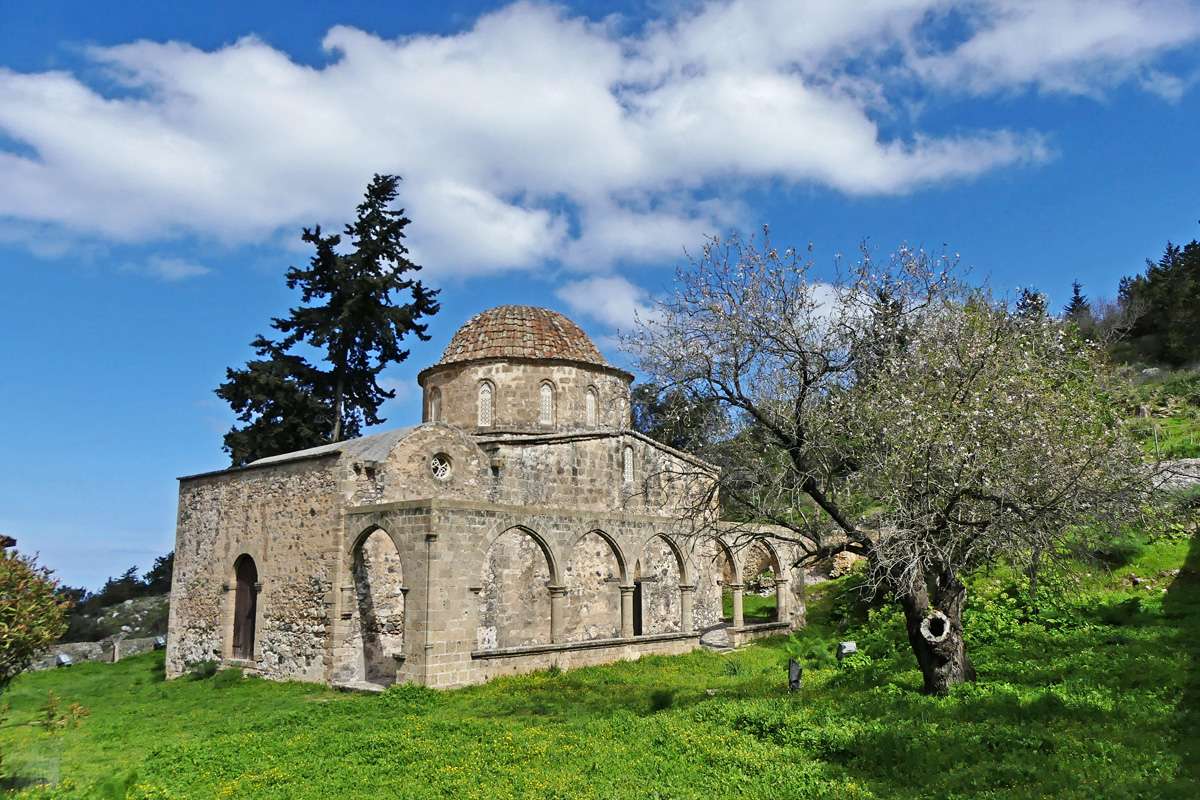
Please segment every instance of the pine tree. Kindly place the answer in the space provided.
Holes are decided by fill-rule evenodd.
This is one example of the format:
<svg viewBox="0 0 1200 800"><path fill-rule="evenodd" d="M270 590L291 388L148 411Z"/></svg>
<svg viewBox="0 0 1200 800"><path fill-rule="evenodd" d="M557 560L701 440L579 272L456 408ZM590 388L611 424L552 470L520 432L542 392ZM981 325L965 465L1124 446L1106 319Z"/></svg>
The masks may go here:
<svg viewBox="0 0 1200 800"><path fill-rule="evenodd" d="M1082 286L1077 280L1072 283L1072 297L1068 303L1064 308L1063 315L1065 319L1078 321L1085 317L1090 316L1091 311L1090 304L1086 298L1081 292Z"/></svg>
<svg viewBox="0 0 1200 800"><path fill-rule="evenodd" d="M1015 305L1015 311L1019 316L1029 319L1044 319L1048 314L1048 304L1046 295L1034 289L1023 287ZM1075 286L1080 287L1076 282Z"/></svg>
<svg viewBox="0 0 1200 800"><path fill-rule="evenodd" d="M306 268L290 267L286 275L288 288L301 290L301 305L290 309L288 317L272 319L272 327L284 335L278 342L261 335L252 344L258 357L239 369L227 369L227 380L215 392L236 411L241 427L234 426L225 436L224 447L236 467L267 456L357 437L363 426L386 422L378 413L383 402L395 395L378 384L378 376L386 366L404 361L409 354L400 344L409 333L427 341L427 325L419 321L438 312L437 290L430 290L410 275L422 268L408 260L404 229L411 222L401 210L392 209L400 178L388 175L374 175L353 222L343 230L353 246L349 253L339 253L343 235L324 235L320 226L304 229L302 239L316 250ZM292 350L301 346L323 351L327 370L314 365ZM409 294L409 302L401 303L395 295Z"/></svg>

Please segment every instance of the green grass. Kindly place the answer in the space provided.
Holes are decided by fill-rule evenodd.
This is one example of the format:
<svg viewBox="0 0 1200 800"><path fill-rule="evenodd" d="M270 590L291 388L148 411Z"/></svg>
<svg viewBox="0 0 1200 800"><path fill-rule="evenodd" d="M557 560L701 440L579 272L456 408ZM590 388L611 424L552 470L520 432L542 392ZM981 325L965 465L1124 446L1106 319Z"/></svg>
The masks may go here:
<svg viewBox="0 0 1200 800"><path fill-rule="evenodd" d="M776 617L776 598L774 594L765 597L749 593L743 593L743 615L745 623L750 624L775 621ZM726 620L731 620L733 615L733 604L731 591L725 590L722 595L723 615Z"/></svg>
<svg viewBox="0 0 1200 800"><path fill-rule="evenodd" d="M407 685L378 696L343 694L308 685L246 679L162 681L161 654L22 676L6 695L13 707L0 739L11 786L58 770L63 779L57 788L26 787L27 797L125 797L124 787L100 783L136 773L128 796L150 798L516 798L1197 798L1200 792L1200 545L1178 540L1153 543L1124 568L1048 580L1038 611L1003 569L975 581L967 625L980 680L943 698L924 697L896 615L887 607L867 611L850 600L851 577L813 590L809 605L812 624L803 633L723 656L704 652L556 673L538 673L442 694ZM53 736L31 725L50 690L91 710L77 727ZM788 655L798 655L806 665L803 690L789 695L784 688ZM855 638L864 652L839 666L828 656L840 638Z"/></svg>

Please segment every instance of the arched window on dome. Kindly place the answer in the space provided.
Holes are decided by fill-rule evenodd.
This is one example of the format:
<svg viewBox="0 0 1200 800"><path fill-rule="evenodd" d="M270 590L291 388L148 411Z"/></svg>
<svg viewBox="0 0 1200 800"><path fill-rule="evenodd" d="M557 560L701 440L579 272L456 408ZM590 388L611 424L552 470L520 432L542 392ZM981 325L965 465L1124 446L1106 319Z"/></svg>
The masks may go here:
<svg viewBox="0 0 1200 800"><path fill-rule="evenodd" d="M555 418L555 392L554 387L549 381L541 383L539 391L539 424L544 425L553 425Z"/></svg>
<svg viewBox="0 0 1200 800"><path fill-rule="evenodd" d="M623 480L625 484L632 484L634 480L634 452L632 446L627 445L623 448L622 463Z"/></svg>
<svg viewBox="0 0 1200 800"><path fill-rule="evenodd" d="M489 427L493 425L494 386L488 381L483 381L479 384L478 397L478 412L477 423L479 427Z"/></svg>
<svg viewBox="0 0 1200 800"><path fill-rule="evenodd" d="M594 428L597 424L597 411L598 401L596 387L589 386L586 390L585 395L585 416L586 426Z"/></svg>
<svg viewBox="0 0 1200 800"><path fill-rule="evenodd" d="M440 388L434 387L429 390L428 401L427 422L438 422L442 421L442 394Z"/></svg>

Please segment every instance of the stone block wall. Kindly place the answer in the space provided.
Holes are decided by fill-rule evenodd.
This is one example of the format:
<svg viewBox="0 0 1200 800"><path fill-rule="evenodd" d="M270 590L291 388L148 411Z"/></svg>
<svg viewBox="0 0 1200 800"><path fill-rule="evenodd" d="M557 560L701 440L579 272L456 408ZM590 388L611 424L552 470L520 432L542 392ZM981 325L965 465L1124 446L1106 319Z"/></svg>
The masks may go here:
<svg viewBox="0 0 1200 800"><path fill-rule="evenodd" d="M468 431L483 432L479 427L478 399L480 382L487 381L492 384L492 431L550 432L595 429L620 429L630 427L629 376L615 369L548 360L507 359L449 364L428 369L421 377L425 400L425 421L440 421L430 419L430 392L436 387L441 393L441 421ZM540 422L540 387L547 381L554 387L555 407L554 422L548 426ZM586 415L586 392L590 386L597 394L596 424L588 426Z"/></svg>
<svg viewBox="0 0 1200 800"><path fill-rule="evenodd" d="M167 676L181 675L191 662L231 657L235 588L234 563L243 553L253 559L258 576L255 658L244 666L267 677L320 681L326 678L328 633L333 583L339 571L342 495L340 469L335 459L315 459L187 479L181 481L167 655Z"/></svg>

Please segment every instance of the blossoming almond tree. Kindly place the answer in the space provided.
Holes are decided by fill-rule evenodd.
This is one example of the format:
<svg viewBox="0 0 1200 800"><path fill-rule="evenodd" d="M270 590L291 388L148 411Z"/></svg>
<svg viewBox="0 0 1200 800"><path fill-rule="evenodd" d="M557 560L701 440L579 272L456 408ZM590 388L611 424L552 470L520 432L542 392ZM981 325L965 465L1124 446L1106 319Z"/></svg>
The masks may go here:
<svg viewBox="0 0 1200 800"><path fill-rule="evenodd" d="M772 523L777 536L799 544L806 565L845 551L867 556L872 587L892 595L904 610L909 640L929 693L941 693L975 675L963 639L964 579L974 570L1002 559L1021 561L1060 554L1078 538L1108 535L1138 512L1149 491L1148 473L1111 400L1108 371L1099 351L1047 316L1017 312L957 283L952 262L903 249L883 265L866 256L832 283L816 281L809 255L735 239L711 240L687 268L679 270L675 292L625 341L643 375L660 386L728 407L730 428L700 454L723 467L715 483L710 472L664 476L664 480L692 483L685 514L699 537L713 531L722 513L752 524Z"/></svg>

